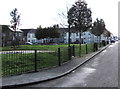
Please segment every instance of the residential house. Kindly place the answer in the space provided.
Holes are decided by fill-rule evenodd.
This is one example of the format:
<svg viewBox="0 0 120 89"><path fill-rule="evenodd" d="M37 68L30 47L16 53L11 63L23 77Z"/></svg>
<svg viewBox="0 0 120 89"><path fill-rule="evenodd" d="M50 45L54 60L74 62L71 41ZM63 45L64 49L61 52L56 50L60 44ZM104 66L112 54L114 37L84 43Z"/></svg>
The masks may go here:
<svg viewBox="0 0 120 89"><path fill-rule="evenodd" d="M34 44L35 42L35 44L39 44L52 43L63 43L64 42L64 38L63 34L64 36L63 32L64 34L64 29L61 28L60 31L61 36L58 38L46 38L38 40L37 39L35 36L36 30L37 29L31 29L27 34L27 41L25 42L30 42ZM24 31L23 30L23 32L24 32Z"/></svg>
<svg viewBox="0 0 120 89"><path fill-rule="evenodd" d="M31 29L27 34L27 42L32 42L30 43L36 44L47 43L48 41L49 40L45 38L40 40L39 40L35 37L36 29Z"/></svg>
<svg viewBox="0 0 120 89"><path fill-rule="evenodd" d="M82 42L81 41L82 44L89 43L98 42L99 40L100 39L89 31L85 31L87 32L83 32L81 35ZM71 43L81 42L80 41L79 36L80 34L77 32L71 32L71 36L70 37ZM68 32L66 32L64 38L64 43L68 43ZM107 38L103 35L105 34L102 34L101 37L101 41L104 40L106 41Z"/></svg>
<svg viewBox="0 0 120 89"><path fill-rule="evenodd" d="M60 31L61 37L57 38L46 38L39 40L37 40L35 36L36 30L37 29L25 29L27 30L20 29L24 32L22 33L26 35L23 36L25 36L26 42L37 43L38 44L53 43L68 43L68 28L60 28L59 31L60 29L59 33ZM100 39L89 31L85 31L87 32L83 32L81 36L82 42L82 44L89 43L98 42L99 40ZM74 32L74 29L72 29L70 39L72 44L73 43L79 43L80 42L79 35L81 35L77 32ZM103 33L101 36L101 41L104 40L106 41L107 39Z"/></svg>
<svg viewBox="0 0 120 89"><path fill-rule="evenodd" d="M27 34L27 42L35 43L39 43L39 42L35 36L36 30L37 29L31 29Z"/></svg>
<svg viewBox="0 0 120 89"><path fill-rule="evenodd" d="M20 29L23 33L23 44L26 44L27 40L27 35L30 30L33 30L31 29Z"/></svg>
<svg viewBox="0 0 120 89"><path fill-rule="evenodd" d="M21 45L23 40L22 37L22 31L20 30L16 30L15 35L15 37L14 36L14 30L11 29L9 25L1 25L2 27L2 47L6 46L10 46L14 44L14 41L16 36L17 42L17 44L18 42L20 46Z"/></svg>

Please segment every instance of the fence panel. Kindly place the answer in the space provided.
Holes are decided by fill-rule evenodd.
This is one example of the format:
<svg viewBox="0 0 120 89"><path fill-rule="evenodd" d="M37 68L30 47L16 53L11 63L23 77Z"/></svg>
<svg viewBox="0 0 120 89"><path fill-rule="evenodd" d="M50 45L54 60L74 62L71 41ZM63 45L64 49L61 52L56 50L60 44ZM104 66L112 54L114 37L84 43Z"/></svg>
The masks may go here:
<svg viewBox="0 0 120 89"><path fill-rule="evenodd" d="M84 44L82 44L81 49L81 56L87 55L86 54L86 45Z"/></svg>
<svg viewBox="0 0 120 89"><path fill-rule="evenodd" d="M93 48L93 44L87 44L88 46L88 53L90 53L94 51Z"/></svg>
<svg viewBox="0 0 120 89"><path fill-rule="evenodd" d="M52 67L53 66L57 66L58 64L58 52L56 51L44 51L40 52L38 49L37 54L37 68L38 70L44 68Z"/></svg>
<svg viewBox="0 0 120 89"><path fill-rule="evenodd" d="M75 57L79 57L80 49L79 51L80 47L81 46L77 45L75 47Z"/></svg>
<svg viewBox="0 0 120 89"><path fill-rule="evenodd" d="M34 51L10 51L8 52L2 52L1 54L2 58L1 56L2 60L2 75L5 76L19 74L26 72L30 72L34 70Z"/></svg>
<svg viewBox="0 0 120 89"><path fill-rule="evenodd" d="M69 58L68 54L69 56L68 51L68 47L61 47L60 50L61 56L60 54L61 62L62 63L66 62L70 59Z"/></svg>

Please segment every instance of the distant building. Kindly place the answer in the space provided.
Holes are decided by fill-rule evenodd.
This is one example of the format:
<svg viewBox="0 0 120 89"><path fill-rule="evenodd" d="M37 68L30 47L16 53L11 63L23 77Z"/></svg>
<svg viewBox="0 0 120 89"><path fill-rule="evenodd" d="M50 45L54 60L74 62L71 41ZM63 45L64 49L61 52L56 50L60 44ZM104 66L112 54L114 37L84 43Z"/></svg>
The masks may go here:
<svg viewBox="0 0 120 89"><path fill-rule="evenodd" d="M87 32L83 32L81 35L82 42L81 41L82 44L89 43L98 42L100 38L99 38L93 34L89 31L85 31ZM71 43L79 43L80 41L79 36L80 34L77 32L72 32L70 37ZM68 32L66 32L64 38L64 42L67 43L68 43ZM106 41L107 38L102 34L101 37L101 41L104 40Z"/></svg>
<svg viewBox="0 0 120 89"><path fill-rule="evenodd" d="M37 38L35 36L36 29L31 29L27 34L27 42L35 43L39 43L39 39L38 41Z"/></svg>
<svg viewBox="0 0 120 89"><path fill-rule="evenodd" d="M26 42L30 42L34 44L39 44L52 43L64 43L64 37L63 34L64 36L63 32L64 34L64 29L60 29L61 36L58 38L46 38L38 40L37 39L37 38L35 37L36 29L30 29L29 33L28 31L26 38L27 36L26 40L27 38ZM23 29L22 31L24 32Z"/></svg>
<svg viewBox="0 0 120 89"><path fill-rule="evenodd" d="M27 41L27 35L30 30L33 30L31 29L20 29L23 33L23 39L24 45Z"/></svg>
<svg viewBox="0 0 120 89"><path fill-rule="evenodd" d="M14 44L13 42L15 39L14 34L14 30L11 29L9 25L1 25L2 27L2 47L6 46L10 46ZM22 44L23 43L22 32L21 30L16 30L16 35L15 33L16 37L16 38L18 42L16 43Z"/></svg>
<svg viewBox="0 0 120 89"><path fill-rule="evenodd" d="M23 32L23 38L25 42L30 42L34 44L39 44L54 43L68 43L68 28L60 28L59 30L61 31L59 31L61 35L59 38L46 38L38 40L37 39L35 36L36 30L37 29L21 29ZM99 38L91 33L90 31L85 31L87 32L83 32L81 36L82 42L82 44L89 43L98 42L100 38ZM79 43L80 42L79 35L81 35L77 32L74 32L74 29L72 29L70 39L72 44L73 43ZM106 41L107 39L103 33L101 36L101 43L103 39L104 40Z"/></svg>

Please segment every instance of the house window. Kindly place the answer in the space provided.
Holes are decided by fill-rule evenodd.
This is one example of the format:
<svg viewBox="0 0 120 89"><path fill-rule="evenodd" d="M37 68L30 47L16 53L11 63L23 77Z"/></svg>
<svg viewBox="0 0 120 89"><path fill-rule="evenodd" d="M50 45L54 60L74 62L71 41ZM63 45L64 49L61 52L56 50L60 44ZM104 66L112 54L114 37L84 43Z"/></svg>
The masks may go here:
<svg viewBox="0 0 120 89"><path fill-rule="evenodd" d="M19 36L22 36L22 33L19 33Z"/></svg>
<svg viewBox="0 0 120 89"><path fill-rule="evenodd" d="M15 33L15 36L18 36L18 33Z"/></svg>
<svg viewBox="0 0 120 89"><path fill-rule="evenodd" d="M76 33L76 36L78 36L78 33Z"/></svg>
<svg viewBox="0 0 120 89"><path fill-rule="evenodd" d="M82 33L82 36L85 36L85 33Z"/></svg>
<svg viewBox="0 0 120 89"><path fill-rule="evenodd" d="M32 34L32 37L35 38L35 34Z"/></svg>
<svg viewBox="0 0 120 89"><path fill-rule="evenodd" d="M30 38L30 34L28 34L28 38Z"/></svg>
<svg viewBox="0 0 120 89"><path fill-rule="evenodd" d="M23 41L25 41L25 38L23 38Z"/></svg>
<svg viewBox="0 0 120 89"><path fill-rule="evenodd" d="M66 35L66 33L62 33L64 34L61 36L65 37Z"/></svg>

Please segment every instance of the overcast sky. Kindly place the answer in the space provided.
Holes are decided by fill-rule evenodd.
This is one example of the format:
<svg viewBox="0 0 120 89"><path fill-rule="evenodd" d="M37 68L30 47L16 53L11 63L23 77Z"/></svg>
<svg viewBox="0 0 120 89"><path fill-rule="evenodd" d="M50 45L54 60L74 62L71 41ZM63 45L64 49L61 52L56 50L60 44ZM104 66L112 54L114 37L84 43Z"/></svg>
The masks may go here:
<svg viewBox="0 0 120 89"><path fill-rule="evenodd" d="M54 25L52 24L57 24L61 23L61 19L63 19L63 18L59 16L58 13L60 13L64 12L66 15L67 8L65 7L70 7L76 0L3 0L1 1L0 10L0 23L1 25L5 24L6 25L10 25L10 19L11 21L10 12L15 8L17 8L19 13L21 13L21 23L20 28L25 28L23 29L31 28L35 28L39 26L40 24L42 27L46 27ZM102 19L104 20L106 24L106 28L110 31L115 35L118 35L118 1L120 0L86 0L87 4L88 2L88 7L91 8L93 21L95 21L96 18Z"/></svg>

